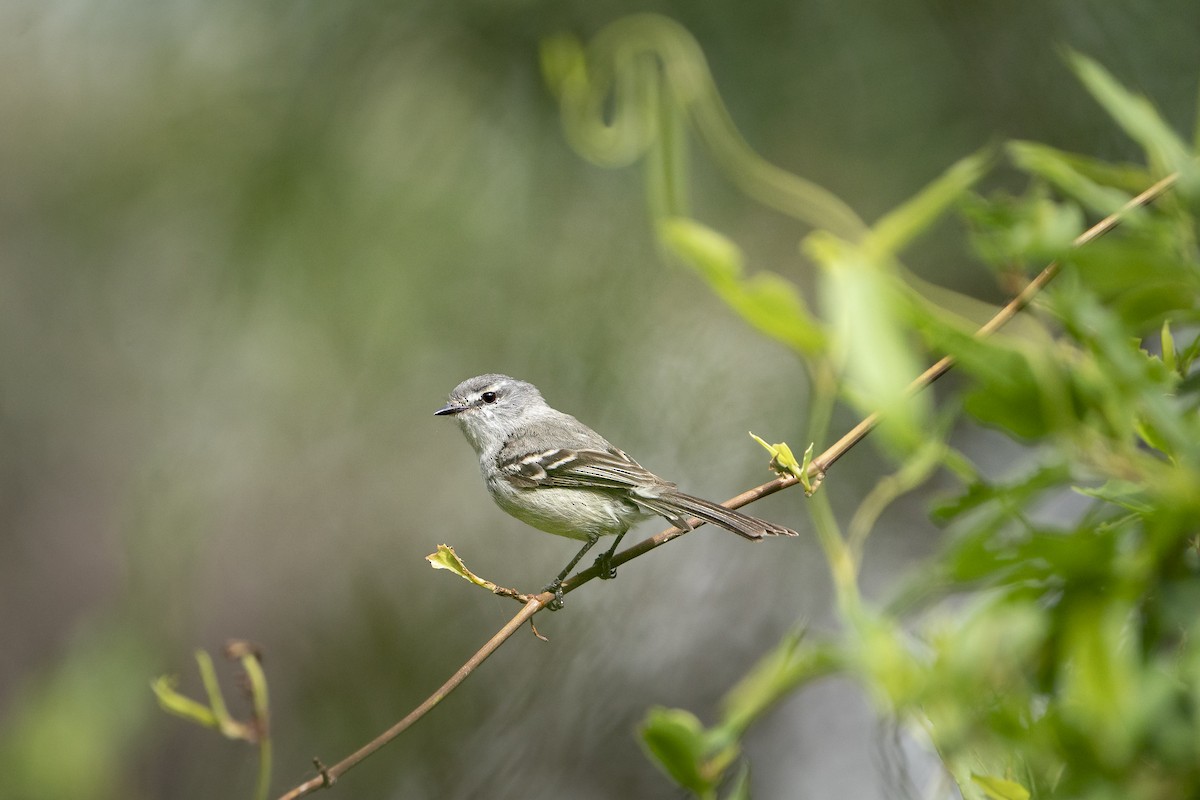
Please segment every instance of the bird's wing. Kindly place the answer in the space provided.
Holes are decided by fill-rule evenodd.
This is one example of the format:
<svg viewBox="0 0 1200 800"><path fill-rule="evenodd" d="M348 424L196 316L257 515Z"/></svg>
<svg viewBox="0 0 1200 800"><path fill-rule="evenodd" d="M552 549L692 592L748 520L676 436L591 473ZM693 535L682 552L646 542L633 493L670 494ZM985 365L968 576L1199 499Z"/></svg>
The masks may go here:
<svg viewBox="0 0 1200 800"><path fill-rule="evenodd" d="M549 487L630 490L654 492L673 489L674 485L662 480L614 446L605 450L554 448L512 457L499 463L499 469L512 484L521 488Z"/></svg>

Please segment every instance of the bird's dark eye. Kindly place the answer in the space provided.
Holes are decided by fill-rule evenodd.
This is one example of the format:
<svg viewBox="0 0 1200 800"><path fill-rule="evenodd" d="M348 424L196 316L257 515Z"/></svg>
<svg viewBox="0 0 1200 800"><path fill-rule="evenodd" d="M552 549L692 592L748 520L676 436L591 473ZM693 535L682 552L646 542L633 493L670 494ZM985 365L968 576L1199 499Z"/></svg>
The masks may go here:
<svg viewBox="0 0 1200 800"><path fill-rule="evenodd" d="M497 398L497 394L492 391L488 391L481 394L481 398L484 403L489 404L496 402Z"/></svg>

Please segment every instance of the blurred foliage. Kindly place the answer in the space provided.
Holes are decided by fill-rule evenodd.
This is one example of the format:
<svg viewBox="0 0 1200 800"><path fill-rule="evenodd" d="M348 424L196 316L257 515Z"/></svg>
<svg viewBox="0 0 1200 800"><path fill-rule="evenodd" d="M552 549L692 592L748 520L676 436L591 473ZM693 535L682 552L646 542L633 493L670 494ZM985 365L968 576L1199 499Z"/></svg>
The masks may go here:
<svg viewBox="0 0 1200 800"><path fill-rule="evenodd" d="M137 637L108 623L87 637L73 643L63 669L41 677L6 716L7 735L0 737L0 756L11 766L1 793L9 798L119 798L127 779L122 769L152 711L142 702L146 688L125 680L126 675L143 671L152 663L148 650Z"/></svg>
<svg viewBox="0 0 1200 800"><path fill-rule="evenodd" d="M239 661L244 692L254 715L246 722L235 719L228 711L210 655L204 650L197 650L195 655L208 702L206 705L178 692L175 687L178 681L172 676L163 676L153 681L152 688L161 708L165 711L204 727L216 729L226 738L245 741L257 745L259 752L259 772L255 800L266 800L270 787L272 749L270 740L268 691L257 648L246 642L234 640L227 644L224 654L227 659Z"/></svg>
<svg viewBox="0 0 1200 800"><path fill-rule="evenodd" d="M554 545L504 519L477 485L467 447L427 417L449 385L492 368L528 377L655 467L709 494L758 481L763 453L749 442L720 451L749 428L801 450L850 418L834 401L874 408L873 391L895 392L926 346L961 360L941 403L896 411L895 473L876 483L887 462L860 446L813 499L820 543L797 539L777 558L703 535L624 572L613 590L582 593L573 613L553 618L552 645L512 641L416 731L334 791L372 797L562 797L660 796L665 781L630 734L649 705L705 709L734 683L710 727L703 711L657 715L674 725L662 750L692 755L687 774L724 796L877 796L869 749L878 734L841 675L856 675L893 718L923 731L967 791L1014 796L1078 748L1116 759L1093 778L1113 785L1140 764L1144 787L1166 786L1190 751L1194 548L1170 561L1191 504L1173 522L1157 516L1189 476L1191 422L1176 412L1195 394L1193 191L1187 183L1095 246L1068 248L1084 225L1143 189L1155 169L1186 169L1195 85L1200 7L1191 0L1121 3L943 3L648 0L637 8L677 18L634 16L604 35L603 51L632 64L633 83L582 43L630 8L604 0L287 3L10 0L0 17L0 533L0 759L11 768L0 795L29 799L252 797L259 774L257 752L159 712L146 680L179 671L183 696L203 697L190 654L234 634L263 642L270 679L276 790L391 724L463 661L505 614L484 592L447 590L422 557L451 539L474 567L511 585L533 585L562 560ZM969 336L994 301L1044 261L1066 253L1070 262L1039 310L987 344ZM936 509L951 542L885 612L859 597L887 590L935 540L908 490L935 491L957 476L965 486ZM646 162L646 213L628 173L596 170L566 147L555 98L574 105L578 130ZM935 213L959 203L984 269L967 268L951 224L883 225L923 185ZM947 168L988 141L1006 140L1007 165L982 177L985 196L957 194L977 177ZM1085 65L1087 93L1061 64L1062 43L1096 55L1120 80ZM799 491L764 501L762 515L798 526ZM800 616L814 627L781 643L742 681L736 676ZM1092 693L1131 685L1138 694L1083 708ZM1135 714L1127 731L1093 718L1101 710ZM866 339L846 343L843 329L874 313ZM836 601L846 637L820 636ZM886 260L862 251L871 231L893 250ZM967 418L1013 432L1017 447L978 429ZM900 359L872 373L872 344ZM606 82L624 98L620 108L592 93ZM670 39L665 74L652 36ZM832 682L836 707L812 711ZM656 268L655 247L685 269ZM1045 752L1018 765L1031 742Z"/></svg>
<svg viewBox="0 0 1200 800"><path fill-rule="evenodd" d="M682 29L661 17L631 17L602 32L587 48L559 38L548 43L544 65L562 103L565 128L576 147L599 163L626 163L652 149L657 131L680 131L689 120L712 158L743 192L816 227L803 249L819 266L825 319L812 315L799 288L768 272L745 278L745 258L732 239L683 214L685 206L654 208L667 249L692 264L717 295L757 330L792 345L815 373L835 372L841 392L862 410L880 409L900 472L847 539L822 492L808 502L838 593L844 631L839 637L789 637L729 694L721 720L709 728L688 710L655 708L640 731L647 752L676 784L700 798L715 798L727 778L731 797L748 792L739 742L752 720L799 688L833 672L856 677L881 711L919 730L965 798L1174 798L1200 795L1200 413L1200 383L1191 367L1200 348L1200 252L1197 248L1196 156L1147 100L1129 93L1098 63L1076 53L1066 55L1082 84L1145 153L1145 167L1113 165L1027 141L1009 145L1010 162L1031 177L1025 196L965 197L988 166L980 156L962 160L916 197L866 230L845 221L840 204L802 179L784 176L743 155L696 46ZM896 253L956 203L966 211L975 252L1009 282L1050 259L1063 259L1064 270L1031 310L1037 326L987 338L904 282ZM939 465L962 480L961 494L935 511L951 532L945 552L912 577L901 611L864 604L856 584L862 542L889 502L925 481ZM967 416L1038 447L1043 467L1000 484L943 443L948 430L931 425L926 394L919 414L906 388L928 353L916 345L914 330L934 353L951 355L967 379L961 408ZM1176 191L1152 208L1131 209L1116 234L1079 245L1087 215L1119 213L1133 196L1170 172ZM1039 520L1038 508L1072 492L1088 497L1087 507L1053 523ZM651 181L682 183L662 158L647 162ZM611 95L611 120L601 117ZM680 196L667 188L651 196Z"/></svg>

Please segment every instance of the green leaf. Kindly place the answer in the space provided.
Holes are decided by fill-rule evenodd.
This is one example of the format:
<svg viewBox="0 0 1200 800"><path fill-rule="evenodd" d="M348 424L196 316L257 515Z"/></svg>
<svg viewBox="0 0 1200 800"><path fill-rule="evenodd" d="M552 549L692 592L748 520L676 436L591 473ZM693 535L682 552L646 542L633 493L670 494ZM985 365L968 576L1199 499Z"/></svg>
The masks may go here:
<svg viewBox="0 0 1200 800"><path fill-rule="evenodd" d="M1048 332L1031 325L1025 327L1022 339L1003 334L980 338L960 328L956 323L931 316L917 321L930 344L956 358L959 370L975 380L963 407L983 422L1003 427L1019 436L1035 440L1059 433L1090 436L1103 435L1115 441L1129 441L1141 414L1178 449L1185 436L1170 411L1167 394L1175 385L1159 360L1151 360L1136 350L1116 315L1067 272L1044 295L1045 301L1069 329L1069 337L1052 340Z"/></svg>
<svg viewBox="0 0 1200 800"><path fill-rule="evenodd" d="M1135 757L1135 744L1142 729L1141 694L1138 678L1139 669L1135 643L1127 630L1133 619L1132 609L1125 602L1111 598L1079 599L1068 608L1062 636L1062 653L1060 657L1063 672L1060 678L1063 714L1090 742L1097 757L1113 769L1120 769Z"/></svg>
<svg viewBox="0 0 1200 800"><path fill-rule="evenodd" d="M702 766L706 753L706 731L697 717L686 710L655 707L649 711L640 731L642 743L649 754L672 780L682 787L699 794L711 791L714 785L702 773Z"/></svg>
<svg viewBox="0 0 1200 800"><path fill-rule="evenodd" d="M1054 155L1055 159L1086 180L1099 186L1118 190L1131 197L1139 193L1155 181L1154 175L1142 165L1109 162L1099 158L1059 150L1040 143L1018 141L1011 144L1021 147L1028 145ZM1010 158L1014 151L1008 150Z"/></svg>
<svg viewBox="0 0 1200 800"><path fill-rule="evenodd" d="M658 227L660 239L677 257L698 271L707 282L722 288L742 277L744 270L744 257L740 248L728 237L693 219L684 217L670 217L661 221Z"/></svg>
<svg viewBox="0 0 1200 800"><path fill-rule="evenodd" d="M981 532L965 537L950 550L946 564L951 578L962 583L990 585L1013 585L1026 583L1032 588L1044 589L1056 586L1065 581L1080 585L1112 579L1117 553L1113 537L1092 535L1076 531L1035 531L997 532L985 535Z"/></svg>
<svg viewBox="0 0 1200 800"><path fill-rule="evenodd" d="M945 622L945 632L933 637L937 672L954 686L985 686L990 690L1008 695L1019 703L1028 700L1031 667L1041 659L1052 632L1051 619L1035 599L1016 599L1001 592L988 592L962 598L961 610Z"/></svg>
<svg viewBox="0 0 1200 800"><path fill-rule="evenodd" d="M447 570L478 586L494 592L497 588L497 584L479 577L468 569L450 545L438 544L436 553L426 556L426 560L430 563L433 568Z"/></svg>
<svg viewBox="0 0 1200 800"><path fill-rule="evenodd" d="M176 691L178 680L177 676L161 676L151 683L152 688L161 708L165 711L205 727L218 728L217 718L210 708Z"/></svg>
<svg viewBox="0 0 1200 800"><path fill-rule="evenodd" d="M1092 429L1099 429L1113 438L1123 440L1138 434L1168 455L1187 452L1194 447L1196 438L1187 418L1179 414L1170 398L1177 379L1167 371L1160 360L1147 357L1114 313L1094 296L1067 282L1058 286L1051 296L1054 310L1060 315L1069 333L1086 346L1085 357L1075 364L1071 375L1084 407L1088 410Z"/></svg>
<svg viewBox="0 0 1200 800"><path fill-rule="evenodd" d="M1144 149L1151 164L1161 173L1178 172L1190 174L1195 172L1194 162L1188 148L1182 140L1159 115L1152 104L1144 97L1128 91L1097 62L1073 50L1067 50L1067 59L1077 76L1092 95L1124 131Z"/></svg>
<svg viewBox="0 0 1200 800"><path fill-rule="evenodd" d="M1128 481L1115 478L1096 488L1073 487L1074 491L1082 495L1099 499L1137 513L1142 514L1152 512L1154 507L1148 500L1144 486Z"/></svg>
<svg viewBox="0 0 1200 800"><path fill-rule="evenodd" d="M1017 167L1041 177L1063 192L1098 214L1107 215L1116 212L1126 204L1131 196L1128 192L1100 184L1077 169L1077 162L1061 151L1040 143L1021 141L1015 141L1005 145L1010 157ZM1126 214L1124 221L1134 223L1146 214L1144 209L1136 208ZM1139 187L1143 189L1148 182L1142 182Z"/></svg>
<svg viewBox="0 0 1200 800"><path fill-rule="evenodd" d="M934 346L955 358L958 371L974 379L964 401L964 409L982 423L1003 428L1016 436L1029 440L1036 440L1064 427L1074 419L1075 405L1070 367L1057 358L1054 352L1036 348L1032 344L995 335L984 341L970 333L939 325L936 321L927 319L917 322Z"/></svg>
<svg viewBox="0 0 1200 800"><path fill-rule="evenodd" d="M780 275L767 271L760 271L728 291L718 294L748 322L762 332L803 354L818 355L823 352L827 345L825 333L813 316L795 285Z"/></svg>
<svg viewBox="0 0 1200 800"><path fill-rule="evenodd" d="M1189 376L1192 363L1200 356L1200 336L1197 336L1185 350L1177 356L1178 368L1178 373L1185 378Z"/></svg>
<svg viewBox="0 0 1200 800"><path fill-rule="evenodd" d="M809 681L827 674L835 669L840 660L831 647L806 640L803 629L788 634L749 671L726 695L722 702L722 721L719 728L725 731L730 739L739 739L758 717L776 705L782 698Z"/></svg>
<svg viewBox="0 0 1200 800"><path fill-rule="evenodd" d="M239 738L242 731L240 724L230 714L224 700L211 656L204 649L197 649L194 653L208 700L218 727L222 733L230 738Z"/></svg>
<svg viewBox="0 0 1200 800"><path fill-rule="evenodd" d="M987 775L972 773L971 779L985 794L989 800L1029 800L1030 792L1019 783L1008 779Z"/></svg>
<svg viewBox="0 0 1200 800"><path fill-rule="evenodd" d="M1015 509L1027 503L1044 491L1063 485L1072 478L1070 469L1065 463L1056 462L1039 467L1027 475L1005 483L991 483L982 480L972 483L962 495L935 505L931 512L933 519L940 524L945 524L967 513L990 503L995 503L1009 509Z"/></svg>
<svg viewBox="0 0 1200 800"><path fill-rule="evenodd" d="M822 284L823 307L828 310L840 351L837 355L838 366L846 372L843 388L851 402L863 412L881 412L880 432L888 443L903 450L912 449L920 439L931 401L926 393L910 394L907 387L922 371L906 323L910 306L907 295L892 268L895 264L872 261L864 249L818 231L805 239L804 246L808 255L823 267Z"/></svg>
<svg viewBox="0 0 1200 800"><path fill-rule="evenodd" d="M4 708L0 715L0 762L6 766L0 795L6 798L111 800L141 793L130 785L130 766L144 755L157 730L155 706L145 694L145 676L163 656L163 643L128 613L108 615L98 607L63 634L55 657L24 673L10 674L4 685Z"/></svg>
<svg viewBox="0 0 1200 800"><path fill-rule="evenodd" d="M1173 373L1179 374L1175 342L1170 330L1170 325L1169 321L1164 320L1160 335L1162 358L1164 364L1167 370Z"/></svg>
<svg viewBox="0 0 1200 800"><path fill-rule="evenodd" d="M1147 445L1173 459L1176 455L1176 451L1172 443L1150 420L1143 417L1138 417L1135 422L1135 429L1140 439Z"/></svg>
<svg viewBox="0 0 1200 800"><path fill-rule="evenodd" d="M810 478L810 471L813 463L815 442L810 442L803 455L803 459L800 465L800 474L799 479L807 497L811 497L824 480L825 474L823 471L819 471Z"/></svg>
<svg viewBox="0 0 1200 800"><path fill-rule="evenodd" d="M1175 225L1157 218L1154 223L1135 229L1122 230L1120 236L1105 238L1071 254L1072 275L1098 294L1101 301L1116 312L1127 327L1137 330L1159 325L1167 319L1178 319L1184 314L1194 313L1200 296L1200 277L1176 240L1177 232Z"/></svg>
<svg viewBox="0 0 1200 800"><path fill-rule="evenodd" d="M205 650L196 650L195 655L209 702L207 707L177 692L174 678L165 676L153 681L152 687L161 708L166 711L205 727L214 728L227 738L244 740L258 745L260 761L258 785L255 795L256 800L265 800L269 791L272 758L269 725L268 690L257 649L245 641L233 640L227 646L225 652L228 657L239 660L248 680L254 714L250 721L242 722L232 717L227 710L210 656Z"/></svg>
<svg viewBox="0 0 1200 800"><path fill-rule="evenodd" d="M870 260L890 258L902 250L908 243L931 227L935 220L985 174L992 159L990 152L984 151L964 158L954 164L933 182L900 206L887 214L874 225L863 243L864 252Z"/></svg>
<svg viewBox="0 0 1200 800"><path fill-rule="evenodd" d="M1009 197L986 201L975 200L964 204L964 211L973 225L971 241L974 250L987 262L1000 269L1011 270L1014 265L1035 264L1040 265L1060 258L1072 248L1074 240L1084 229L1084 215L1074 203L1055 201L1045 196L1044 191L1036 187L1029 196L1017 198Z"/></svg>
<svg viewBox="0 0 1200 800"><path fill-rule="evenodd" d="M917 702L930 676L925 663L925 657L899 620L880 614L862 614L854 621L857 640L854 652L854 670L863 677L865 684L871 691L876 702L886 709L898 709L907 707Z"/></svg>
<svg viewBox="0 0 1200 800"><path fill-rule="evenodd" d="M744 276L744 257L739 247L729 238L693 219L673 216L660 222L658 228L660 240L667 249L686 264L696 270L718 296L747 322L762 332L804 354L813 355L821 352L825 345L825 336L794 284L772 272L760 272L749 278Z"/></svg>
<svg viewBox="0 0 1200 800"><path fill-rule="evenodd" d="M806 471L795 457L787 443L770 444L750 431L749 435L771 455L770 468L780 475L790 475L802 481L807 480ZM811 457L812 445L810 444L807 454Z"/></svg>

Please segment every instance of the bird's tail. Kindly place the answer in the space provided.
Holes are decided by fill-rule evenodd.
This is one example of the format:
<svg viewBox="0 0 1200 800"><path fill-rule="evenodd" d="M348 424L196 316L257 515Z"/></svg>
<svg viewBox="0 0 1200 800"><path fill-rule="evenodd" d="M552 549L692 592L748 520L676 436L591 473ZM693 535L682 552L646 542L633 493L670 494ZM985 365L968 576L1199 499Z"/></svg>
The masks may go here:
<svg viewBox="0 0 1200 800"><path fill-rule="evenodd" d="M644 508L665 518L673 525L682 530L692 530L694 526L691 521L693 517L733 532L751 540L758 540L765 536L798 536L796 531L713 503L681 492L671 491L652 498L638 497L632 499Z"/></svg>

